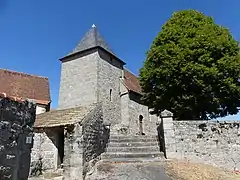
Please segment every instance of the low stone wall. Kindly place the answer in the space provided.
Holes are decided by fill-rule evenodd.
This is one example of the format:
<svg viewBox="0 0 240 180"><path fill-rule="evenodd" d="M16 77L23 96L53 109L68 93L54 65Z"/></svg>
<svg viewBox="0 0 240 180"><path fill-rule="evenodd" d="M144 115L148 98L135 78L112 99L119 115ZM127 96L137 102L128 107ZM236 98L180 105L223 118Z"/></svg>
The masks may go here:
<svg viewBox="0 0 240 180"><path fill-rule="evenodd" d="M36 105L27 101L25 102L18 102L11 100L7 98L0 98L0 180L26 180L28 177L30 165L30 154L32 146L33 140L32 141L33 131L32 127L35 121Z"/></svg>
<svg viewBox="0 0 240 180"><path fill-rule="evenodd" d="M234 170L235 168L240 169L240 121L174 121L168 117L169 119L163 118L163 124L165 143L165 147L167 158L189 159L193 161L215 165L227 169Z"/></svg>
<svg viewBox="0 0 240 180"><path fill-rule="evenodd" d="M183 158L185 157L199 161L215 165L233 170L236 167L240 169L240 122L229 121L227 122L205 121L178 121L180 122L175 121L174 124L175 139L176 145L176 150L180 157Z"/></svg>

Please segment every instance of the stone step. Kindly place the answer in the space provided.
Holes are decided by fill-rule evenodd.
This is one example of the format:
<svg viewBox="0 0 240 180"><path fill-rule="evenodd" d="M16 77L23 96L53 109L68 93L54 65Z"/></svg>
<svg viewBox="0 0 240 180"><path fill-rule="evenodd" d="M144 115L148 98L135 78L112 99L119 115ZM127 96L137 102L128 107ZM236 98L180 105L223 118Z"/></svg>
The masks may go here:
<svg viewBox="0 0 240 180"><path fill-rule="evenodd" d="M110 138L109 142L111 143L112 142L153 142L158 140L155 138L151 138L147 137L145 138L117 138L119 139L115 138L117 139Z"/></svg>
<svg viewBox="0 0 240 180"><path fill-rule="evenodd" d="M101 155L102 159L106 159L119 158L152 158L163 157L163 153L161 152L157 152L157 151L155 152L150 152L142 153L144 152L139 153L123 152L119 153L121 152L108 152L104 153Z"/></svg>
<svg viewBox="0 0 240 180"><path fill-rule="evenodd" d="M158 146L158 142L156 140L155 142L153 141L151 142L111 142L108 144L108 148L113 147L136 147L151 146Z"/></svg>
<svg viewBox="0 0 240 180"><path fill-rule="evenodd" d="M154 158L118 158L104 159L100 160L103 162L112 163L137 163L152 162L161 162L165 160L165 158L163 155L162 157Z"/></svg>
<svg viewBox="0 0 240 180"><path fill-rule="evenodd" d="M156 135L130 135L132 136L128 135L110 135L110 138L115 139L125 139L138 138L142 139L149 138L158 138L158 136Z"/></svg>
<svg viewBox="0 0 240 180"><path fill-rule="evenodd" d="M142 146L144 147L138 146L140 147L109 147L107 148L107 152L149 152L149 151L151 152L158 151L160 150L158 146Z"/></svg>

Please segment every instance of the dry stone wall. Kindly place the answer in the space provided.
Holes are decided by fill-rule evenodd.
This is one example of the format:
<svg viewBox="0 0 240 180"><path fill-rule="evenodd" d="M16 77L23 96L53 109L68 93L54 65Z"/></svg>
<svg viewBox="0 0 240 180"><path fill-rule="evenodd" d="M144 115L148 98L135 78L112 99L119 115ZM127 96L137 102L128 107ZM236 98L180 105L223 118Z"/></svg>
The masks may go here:
<svg viewBox="0 0 240 180"><path fill-rule="evenodd" d="M29 172L30 164L30 156L31 150L33 143L32 136L33 138L33 131L32 127L35 121L36 105L28 101L24 102L19 102L13 101L7 98L1 98L0 101L0 176L1 180L27 180Z"/></svg>
<svg viewBox="0 0 240 180"><path fill-rule="evenodd" d="M195 160L204 162L226 168L230 169L234 169L235 167L240 169L240 122L229 121L227 122L205 121L175 121L174 126L176 149L177 153L182 157L188 157Z"/></svg>
<svg viewBox="0 0 240 180"><path fill-rule="evenodd" d="M191 121L193 120L185 121L175 121L171 119L173 118L169 116L167 117L163 117L163 127L165 143L165 151L167 158L187 159L198 162L214 165L228 169L232 170L236 169L240 169L240 121Z"/></svg>

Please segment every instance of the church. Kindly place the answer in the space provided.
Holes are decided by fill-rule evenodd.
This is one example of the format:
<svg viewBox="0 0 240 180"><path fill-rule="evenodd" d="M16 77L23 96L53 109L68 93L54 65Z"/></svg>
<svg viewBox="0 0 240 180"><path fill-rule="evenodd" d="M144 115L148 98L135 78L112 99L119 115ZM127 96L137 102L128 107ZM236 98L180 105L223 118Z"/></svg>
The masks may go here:
<svg viewBox="0 0 240 180"><path fill-rule="evenodd" d="M34 141L31 156L31 176L35 176L37 171L46 172L58 173L69 179L82 176L87 172L91 165L90 162L96 159L102 159L103 156L112 158L112 154L106 154L106 149L111 138L126 136L138 136L141 138L149 138L157 136L157 127L158 117L150 114L149 108L141 103L141 99L142 93L138 77L124 67L126 63L115 54L98 31L94 24L73 50L68 54L60 59L61 67L60 87L59 92L58 108L55 110L50 110L50 93L48 79L35 80L38 84L28 88L32 90L24 94L13 92L13 96L29 99L34 99L37 104L37 115L34 127ZM155 150L150 155L149 152L146 156L155 157L162 156L158 147L157 142L154 142ZM45 96L41 95L36 97L31 97L31 94L34 90L44 92ZM23 82L17 90L26 88ZM19 79L24 76L33 78L34 76L22 74ZM145 142L146 146L153 142ZM25 80L30 84L33 82ZM8 88L3 91L8 92ZM129 157L135 156L130 154ZM40 112L39 108L43 108ZM40 86L41 83L45 84Z"/></svg>
<svg viewBox="0 0 240 180"><path fill-rule="evenodd" d="M125 68L125 62L114 53L98 31L94 24L89 31L85 34L77 46L67 56L60 58L61 66L61 72L58 107L57 110L48 112L38 115L35 124L35 143L32 152L32 161L37 161L41 155L43 163L43 170L57 170L62 164L65 168L68 160L68 167L72 162L68 159L75 158L85 161L89 161L84 157L80 157L73 152L69 152L69 143L73 146L74 142L67 142L68 131L71 129L71 133L76 133L71 137L80 136L84 139L84 134L90 134L95 137L94 132L103 133L96 135L104 138L98 142L93 137L92 142L107 144L109 137L119 135L157 135L156 124L158 120L157 116L149 114L149 108L141 103L141 98L142 94L139 82L138 77ZM94 118L98 118L100 124L96 124L100 130L95 128L95 131L85 132L87 128L84 128L84 123L92 122L89 126L94 126L95 122ZM102 152L96 152L96 157L105 151L103 148ZM72 174L81 172L78 169L73 172L69 170ZM79 147L75 147L75 152L78 152ZM99 148L93 144L93 148ZM80 137L76 137L75 142ZM82 147L85 146L83 141Z"/></svg>
<svg viewBox="0 0 240 180"><path fill-rule="evenodd" d="M239 140L239 122L231 121L226 122L212 121L175 121L171 112L164 110L159 117L150 114L150 109L141 102L142 92L138 77L125 68L126 63L114 53L100 34L94 24L74 49L67 55L60 59L61 71L58 108L51 111L50 87L48 78L4 69L0 69L0 97L9 97L15 101L30 100L36 102L36 117L31 134L26 140L31 153L31 162L29 172L29 180L59 179L75 180L86 179L98 168L100 163L124 163L155 162L162 161L167 158L186 159L202 163L214 165L232 170L240 167Z"/></svg>

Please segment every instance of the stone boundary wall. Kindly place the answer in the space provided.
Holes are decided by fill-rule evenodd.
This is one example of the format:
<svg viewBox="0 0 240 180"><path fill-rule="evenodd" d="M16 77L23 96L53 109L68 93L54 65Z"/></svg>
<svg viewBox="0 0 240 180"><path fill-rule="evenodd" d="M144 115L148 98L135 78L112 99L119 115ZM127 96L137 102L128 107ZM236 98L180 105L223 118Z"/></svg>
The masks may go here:
<svg viewBox="0 0 240 180"><path fill-rule="evenodd" d="M35 121L36 113L35 115L36 109L36 105L28 101L23 101L19 99L6 98L4 93L4 96L0 95L0 156L0 180L26 180L28 177L30 165L30 156L31 150L33 143L33 131L32 127Z"/></svg>
<svg viewBox="0 0 240 180"><path fill-rule="evenodd" d="M196 162L205 163L217 166L231 170L240 169L240 121L191 121L193 120L185 121L175 121L168 117L168 121L166 118L162 117L165 143L165 150L167 158L188 159Z"/></svg>
<svg viewBox="0 0 240 180"><path fill-rule="evenodd" d="M240 122L234 121L227 121L223 122L213 121L174 121L173 125L175 136L175 143L177 155L181 158L189 158L198 161L203 162L232 170L236 168L240 169Z"/></svg>

